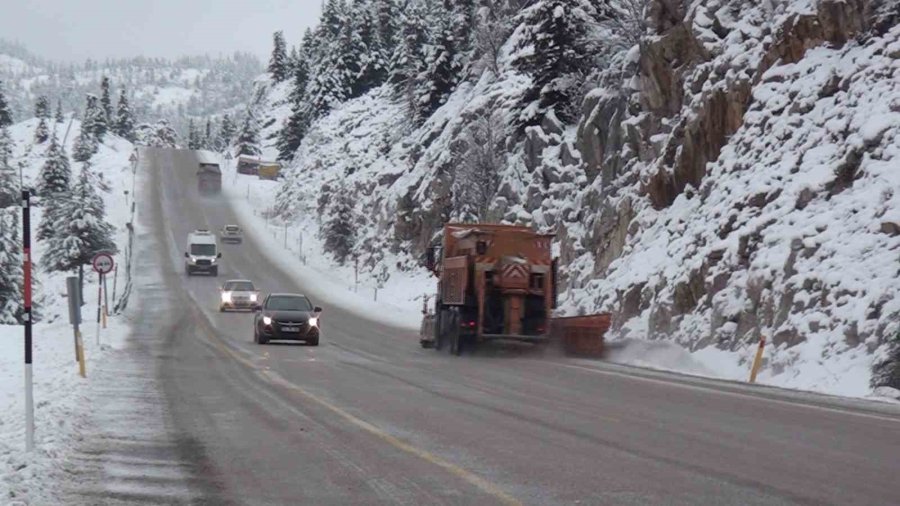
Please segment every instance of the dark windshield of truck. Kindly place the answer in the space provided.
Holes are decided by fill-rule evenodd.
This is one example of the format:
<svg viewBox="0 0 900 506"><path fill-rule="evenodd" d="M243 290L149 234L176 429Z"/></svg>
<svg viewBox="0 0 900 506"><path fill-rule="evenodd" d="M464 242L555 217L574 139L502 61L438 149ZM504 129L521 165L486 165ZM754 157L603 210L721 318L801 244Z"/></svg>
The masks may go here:
<svg viewBox="0 0 900 506"><path fill-rule="evenodd" d="M227 291L247 291L251 292L256 290L252 282L248 281L235 281L233 282L226 282L224 289Z"/></svg>
<svg viewBox="0 0 900 506"><path fill-rule="evenodd" d="M268 299L265 309L287 311L312 311L312 306L310 302L306 297L296 296L273 296Z"/></svg>
<svg viewBox="0 0 900 506"><path fill-rule="evenodd" d="M212 256L216 255L216 248L215 244L191 244L190 249L190 254L197 256Z"/></svg>

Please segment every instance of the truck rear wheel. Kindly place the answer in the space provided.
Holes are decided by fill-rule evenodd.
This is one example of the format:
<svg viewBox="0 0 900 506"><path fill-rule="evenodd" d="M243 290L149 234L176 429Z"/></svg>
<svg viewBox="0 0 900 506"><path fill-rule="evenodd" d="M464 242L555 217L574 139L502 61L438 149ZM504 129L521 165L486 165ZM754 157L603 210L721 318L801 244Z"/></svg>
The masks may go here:
<svg viewBox="0 0 900 506"><path fill-rule="evenodd" d="M450 345L450 353L456 356L460 356L462 352L462 338L460 330L460 317L458 311L450 311L451 316L449 319L448 326Z"/></svg>

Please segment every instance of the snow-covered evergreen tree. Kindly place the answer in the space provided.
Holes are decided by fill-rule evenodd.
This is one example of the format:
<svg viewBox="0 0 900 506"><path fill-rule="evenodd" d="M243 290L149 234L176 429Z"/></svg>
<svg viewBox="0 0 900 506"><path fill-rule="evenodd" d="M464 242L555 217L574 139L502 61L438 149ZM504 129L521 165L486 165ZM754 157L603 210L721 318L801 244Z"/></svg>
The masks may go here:
<svg viewBox="0 0 900 506"><path fill-rule="evenodd" d="M331 204L328 211L329 215L324 224L322 232L325 250L333 255L339 264L343 265L352 253L356 242L356 222L355 211L352 198L349 191L343 186L336 189L332 196Z"/></svg>
<svg viewBox="0 0 900 506"><path fill-rule="evenodd" d="M11 164L12 156L12 140L6 126L0 129L0 208L3 208L14 205L19 202L20 196L20 192L18 176Z"/></svg>
<svg viewBox="0 0 900 506"><path fill-rule="evenodd" d="M278 149L278 159L287 161L292 159L295 152L300 145L309 125L311 115L306 98L306 93L309 77L309 60L311 56L311 44L314 36L311 31L307 29L303 43L295 58L292 77L291 92L289 99L291 106L291 114L279 130L276 145Z"/></svg>
<svg viewBox="0 0 900 506"><path fill-rule="evenodd" d="M231 146L235 138L236 130L235 126L229 115L225 114L222 119L222 123L218 133L219 143L223 150Z"/></svg>
<svg viewBox="0 0 900 506"><path fill-rule="evenodd" d="M396 0L374 0L374 5L377 20L379 44L384 53L385 59L389 61L400 39L399 35L398 24L399 14Z"/></svg>
<svg viewBox="0 0 900 506"><path fill-rule="evenodd" d="M406 103L408 117L416 119L419 115L419 108L416 87L417 78L424 68L424 48L427 42L426 20L423 13L418 4L412 4L402 16L401 31L401 40L397 45L391 60L389 80L392 84L398 97Z"/></svg>
<svg viewBox="0 0 900 506"><path fill-rule="evenodd" d="M464 59L473 48L474 36L476 28L476 9L475 0L453 0L453 4L451 24L451 29L454 37L455 49L458 58ZM457 63L460 68L464 65L464 60Z"/></svg>
<svg viewBox="0 0 900 506"><path fill-rule="evenodd" d="M426 50L424 66L418 77L417 90L417 102L419 109L419 121L423 120L429 116L443 104L458 82L462 68L457 54L452 23L452 5L448 0L444 0L444 8L436 11L433 15L436 31L434 42Z"/></svg>
<svg viewBox="0 0 900 506"><path fill-rule="evenodd" d="M476 120L472 122L459 143L459 152L452 153L456 162L452 187L454 219L465 222L470 221L475 222L485 220L500 183L500 173L505 164L504 142L505 138L502 117L491 107L487 107Z"/></svg>
<svg viewBox="0 0 900 506"><path fill-rule="evenodd" d="M105 124L108 126L112 125L115 118L112 106L110 86L110 81L107 76L103 76L101 80L101 92L100 105L104 114ZM98 137L102 140L102 135Z"/></svg>
<svg viewBox="0 0 900 506"><path fill-rule="evenodd" d="M236 151L238 156L244 155L247 156L259 156L261 152L258 141L258 126L252 112L248 110L245 117L243 125L236 141Z"/></svg>
<svg viewBox="0 0 900 506"><path fill-rule="evenodd" d="M167 120L160 120L155 124L142 123L135 128L135 143L142 146L166 148L177 148L179 144L177 132L172 128Z"/></svg>
<svg viewBox="0 0 900 506"><path fill-rule="evenodd" d="M55 122L59 124L64 123L64 117L62 107L62 103L61 99L58 99L57 104L55 115Z"/></svg>
<svg viewBox="0 0 900 506"><path fill-rule="evenodd" d="M196 127L193 119L190 119L188 126L188 149L195 150L201 149L202 145L201 138L200 134Z"/></svg>
<svg viewBox="0 0 900 506"><path fill-rule="evenodd" d="M589 46L585 39L587 28L591 22L588 12L594 10L585 0L538 0L522 12L520 29L522 54L513 62L518 69L532 77L533 85L525 97L524 109L521 116L521 124L526 125L538 124L552 111L562 122L571 123L576 119L577 111L573 105L579 75L586 71L590 62Z"/></svg>
<svg viewBox="0 0 900 506"><path fill-rule="evenodd" d="M44 201L53 199L57 195L68 193L70 187L71 173L68 156L66 155L64 147L60 144L55 133L51 136L50 144L46 153L46 160L40 171L37 193Z"/></svg>
<svg viewBox="0 0 900 506"><path fill-rule="evenodd" d="M86 129L94 135L98 141L102 141L103 137L108 129L108 125L105 112L95 95L89 94L86 97L86 106L84 115L82 128Z"/></svg>
<svg viewBox="0 0 900 506"><path fill-rule="evenodd" d="M207 118L206 122L203 136L201 140L201 149L205 149L209 150L214 149L214 144L213 127L211 118Z"/></svg>
<svg viewBox="0 0 900 506"><path fill-rule="evenodd" d="M7 208L0 206L0 325L12 325L20 323L25 310L22 297L24 276L22 261L22 246L19 237L19 209L15 207Z"/></svg>
<svg viewBox="0 0 900 506"><path fill-rule="evenodd" d="M39 144L46 142L49 137L49 130L46 118L40 118L37 126L35 132L34 138L36 143Z"/></svg>
<svg viewBox="0 0 900 506"><path fill-rule="evenodd" d="M275 82L280 82L285 80L289 74L289 62L287 53L287 49L283 33L282 31L276 31L273 35L273 50L269 62L268 71Z"/></svg>
<svg viewBox="0 0 900 506"><path fill-rule="evenodd" d="M39 96L35 102L35 117L45 119L50 119L51 113L49 101L46 96Z"/></svg>
<svg viewBox="0 0 900 506"><path fill-rule="evenodd" d="M86 162L90 160L92 156L99 151L99 144L95 136L85 128L83 122L79 132L79 133L74 142L72 157L76 162Z"/></svg>
<svg viewBox="0 0 900 506"><path fill-rule="evenodd" d="M13 124L13 120L9 105L7 100L4 94L2 80L0 80L0 128L9 126Z"/></svg>
<svg viewBox="0 0 900 506"><path fill-rule="evenodd" d="M45 253L41 260L44 269L50 271L71 271L88 264L96 253L103 252L116 253L117 248L113 238L114 227L106 221L104 203L95 188L89 164L85 163L82 167L78 180L69 197L63 206L66 218L57 232L49 238L49 244Z"/></svg>
<svg viewBox="0 0 900 506"><path fill-rule="evenodd" d="M127 97L124 87L120 92L117 105L114 133L134 143L135 137L135 121Z"/></svg>
<svg viewBox="0 0 900 506"><path fill-rule="evenodd" d="M353 79L351 86L351 96L355 97L363 95L371 89L381 85L387 79L389 64L389 55L382 47L378 23L377 14L372 3L368 1L359 1L353 4L349 21L351 34L351 40L350 55L354 57L353 66L360 67Z"/></svg>

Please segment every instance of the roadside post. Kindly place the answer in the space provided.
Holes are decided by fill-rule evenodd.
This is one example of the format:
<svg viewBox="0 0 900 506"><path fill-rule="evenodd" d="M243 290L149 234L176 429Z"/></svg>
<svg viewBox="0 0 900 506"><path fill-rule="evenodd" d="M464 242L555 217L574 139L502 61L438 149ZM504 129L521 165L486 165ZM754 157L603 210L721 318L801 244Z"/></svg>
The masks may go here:
<svg viewBox="0 0 900 506"><path fill-rule="evenodd" d="M114 264L112 256L107 253L98 253L93 257L92 264L93 270L98 273L98 295L97 310L96 343L99 347L100 341L100 335L101 319L103 311L103 289L105 282L105 275L112 271Z"/></svg>
<svg viewBox="0 0 900 506"><path fill-rule="evenodd" d="M113 303L115 304L116 296L117 285L118 273L118 265L116 264L113 271L114 273L113 287L112 294Z"/></svg>
<svg viewBox="0 0 900 506"><path fill-rule="evenodd" d="M79 279L76 275L66 278L67 284L67 292L70 324L73 326L76 360L79 365L79 374L82 378L86 377L86 372L84 351L82 335L80 331L81 315L81 302L79 292Z"/></svg>
<svg viewBox="0 0 900 506"><path fill-rule="evenodd" d="M31 260L30 189L23 189L22 194L23 253L24 287L24 337L25 395L26 425L26 452L32 452L34 447L34 417L33 394L32 357L32 283Z"/></svg>
<svg viewBox="0 0 900 506"><path fill-rule="evenodd" d="M751 369L751 373L749 381L751 383L755 383L757 378L758 373L760 368L764 350L766 340L764 335L761 335L758 347Z"/></svg>
<svg viewBox="0 0 900 506"><path fill-rule="evenodd" d="M359 260L358 255L354 255L354 292L358 294L358 282L359 264Z"/></svg>

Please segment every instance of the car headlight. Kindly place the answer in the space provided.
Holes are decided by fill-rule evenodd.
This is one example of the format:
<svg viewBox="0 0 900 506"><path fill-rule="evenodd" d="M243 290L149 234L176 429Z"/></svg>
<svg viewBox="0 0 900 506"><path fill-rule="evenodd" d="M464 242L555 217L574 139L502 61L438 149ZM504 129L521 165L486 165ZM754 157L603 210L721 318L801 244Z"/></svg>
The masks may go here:
<svg viewBox="0 0 900 506"><path fill-rule="evenodd" d="M222 293L222 301L228 303L232 302L232 293L227 291Z"/></svg>
<svg viewBox="0 0 900 506"><path fill-rule="evenodd" d="M309 325L313 327L317 327L318 325L318 317L310 317L308 321Z"/></svg>
<svg viewBox="0 0 900 506"><path fill-rule="evenodd" d="M250 295L250 299L252 302L256 302L258 298L258 295L255 293L251 293Z"/></svg>
<svg viewBox="0 0 900 506"><path fill-rule="evenodd" d="M190 263L196 263L197 259L196 257L192 256L190 256Z"/></svg>
<svg viewBox="0 0 900 506"><path fill-rule="evenodd" d="M265 325L271 325L272 321L272 319L268 316L263 316L263 321Z"/></svg>
<svg viewBox="0 0 900 506"><path fill-rule="evenodd" d="M216 263L217 259L218 258L214 257L211 259L211 263Z"/></svg>

